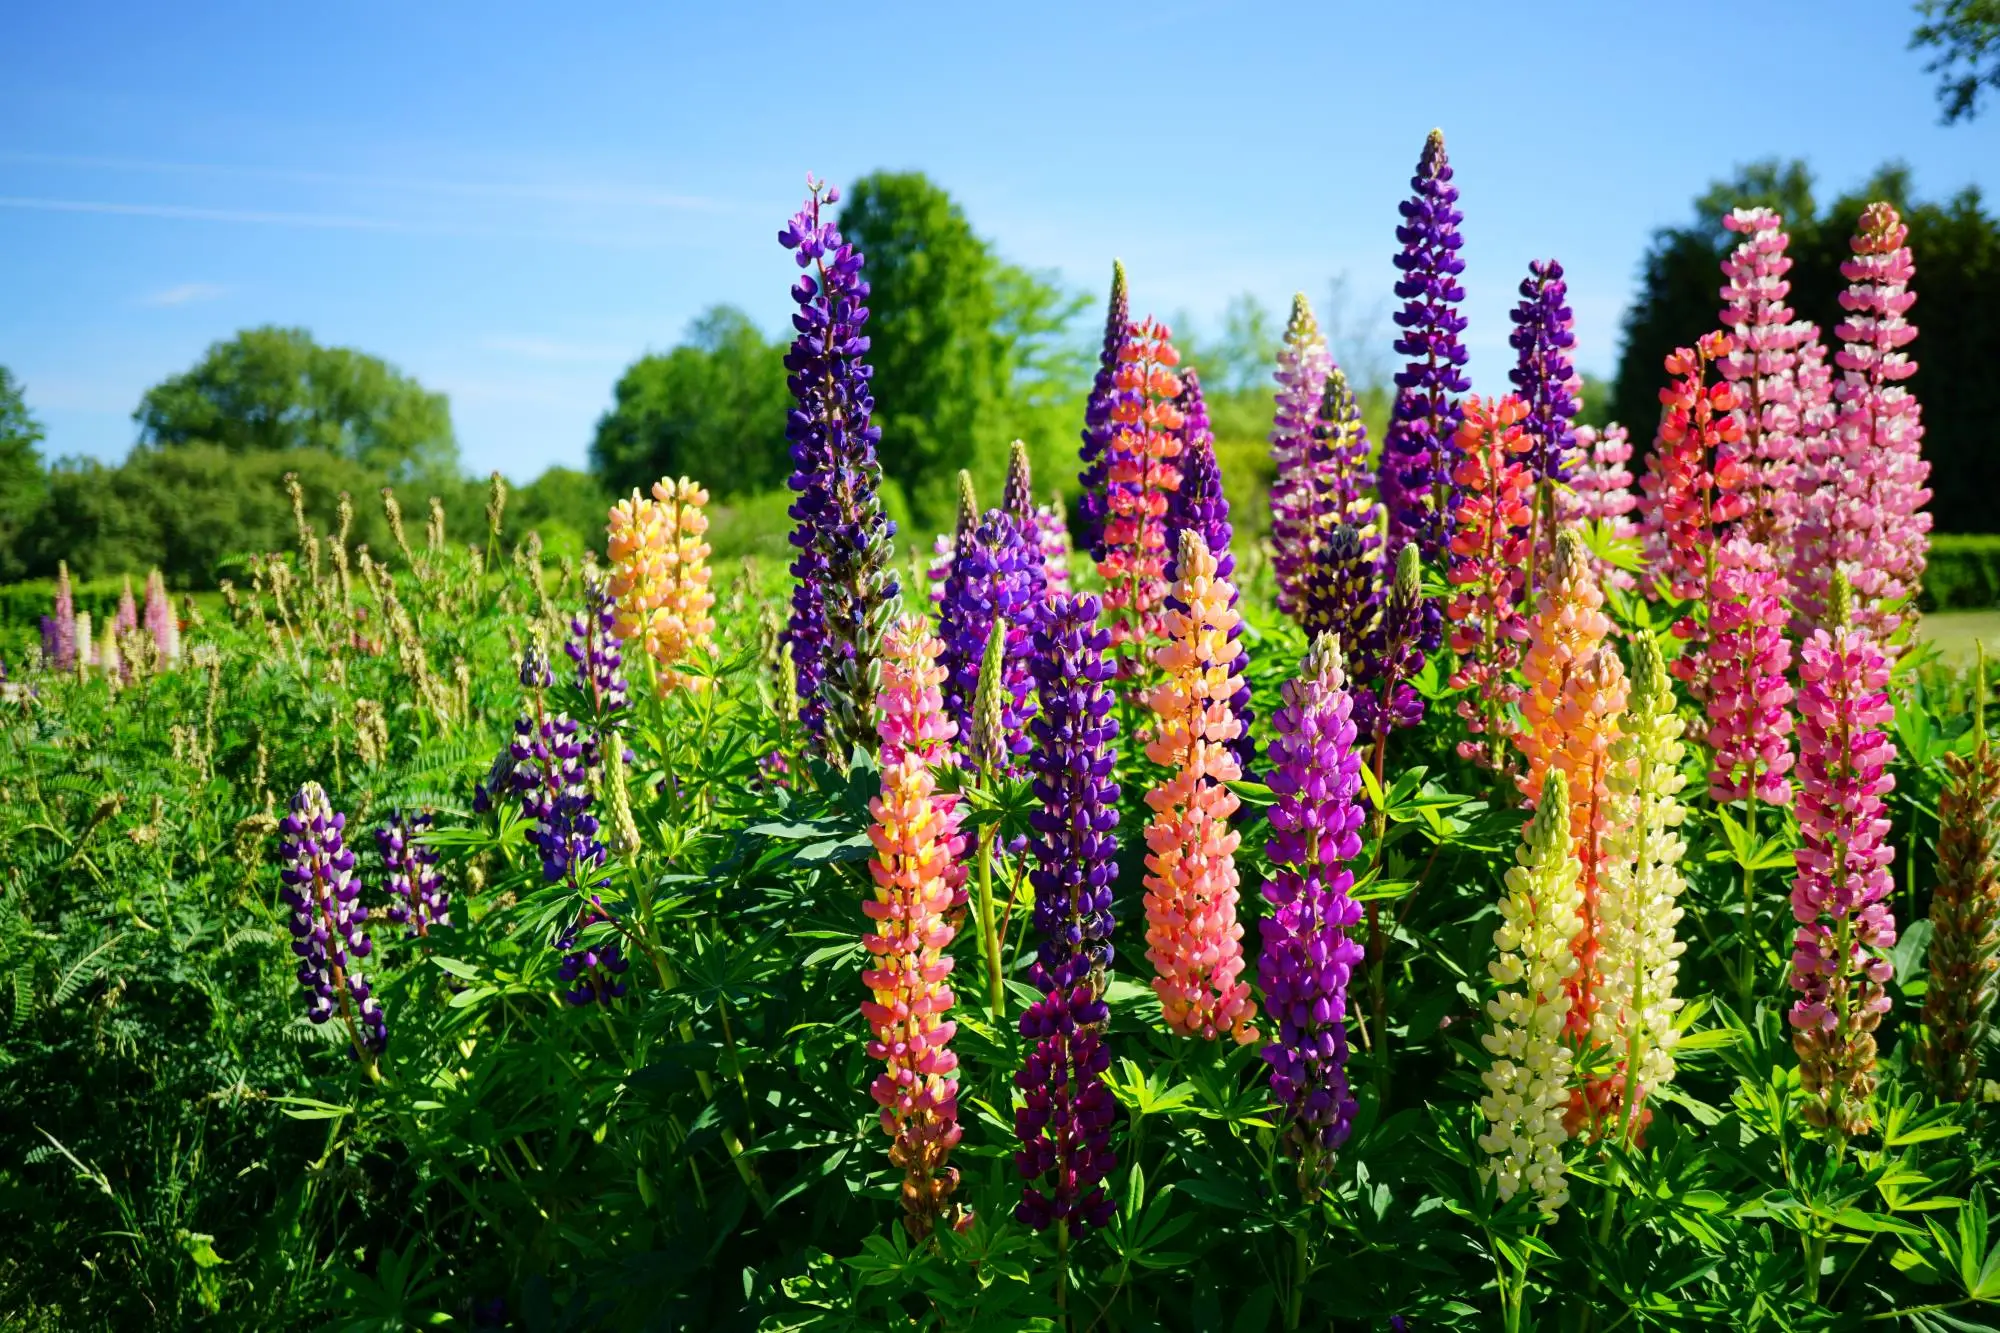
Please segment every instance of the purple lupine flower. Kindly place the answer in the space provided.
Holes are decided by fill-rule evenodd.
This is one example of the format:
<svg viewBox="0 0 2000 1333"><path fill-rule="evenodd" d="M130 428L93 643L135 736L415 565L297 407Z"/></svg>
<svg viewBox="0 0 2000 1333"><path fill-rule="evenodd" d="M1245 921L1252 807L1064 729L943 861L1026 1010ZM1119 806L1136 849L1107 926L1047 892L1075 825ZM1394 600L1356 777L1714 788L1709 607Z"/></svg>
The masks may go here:
<svg viewBox="0 0 2000 1333"><path fill-rule="evenodd" d="M389 919L406 926L409 937L426 937L433 926L449 926L448 895L437 870L438 851L421 840L421 836L435 825L431 811L410 812L398 810L374 834L384 870L384 887L390 897Z"/></svg>
<svg viewBox="0 0 2000 1333"><path fill-rule="evenodd" d="M1114 1162L1109 1141L1116 1105L1102 1079L1110 1060L1103 1033L1110 1014L1104 999L1111 961L1119 788L1113 777L1115 735L1108 630L1098 627L1099 601L1094 595L1053 595L1034 633L1030 664L1040 705L1029 762L1039 808L1030 815L1037 956L1029 976L1044 995L1021 1016L1020 1033L1034 1044L1015 1082L1026 1098L1015 1122L1022 1145L1014 1160L1026 1183L1014 1216L1037 1230L1066 1219L1072 1230L1107 1224L1116 1209L1102 1185Z"/></svg>
<svg viewBox="0 0 2000 1333"><path fill-rule="evenodd" d="M51 670L66 671L76 668L78 650L73 593L66 562L60 562L54 593L54 609L52 631L44 631L44 662ZM88 653L87 643L84 650Z"/></svg>
<svg viewBox="0 0 2000 1333"><path fill-rule="evenodd" d="M616 604L604 582L593 579L586 588L585 608L569 622L571 637L563 646L573 664L576 686L592 704L594 718L602 725L626 709L629 700L628 685L622 671L622 641L616 631Z"/></svg>
<svg viewBox="0 0 2000 1333"><path fill-rule="evenodd" d="M982 665L996 619L1006 621L1001 729L1008 755L1019 757L1031 747L1026 725L1034 710L1029 694L1028 660L1040 586L1040 553L1027 530L1003 510L988 510L968 536L960 537L940 614L940 633L946 648L939 660L948 673L944 691L946 711L964 737L972 737Z"/></svg>
<svg viewBox="0 0 2000 1333"><path fill-rule="evenodd" d="M1169 562L1165 576L1171 586L1179 578L1175 567L1182 530L1199 532L1217 563L1217 576L1231 581L1231 607L1236 607L1237 593L1233 582L1234 560L1230 547L1233 531L1207 411L1196 372L1183 372L1183 389L1175 403L1183 412L1182 479L1178 489L1168 494L1164 521ZM1233 713L1243 724L1238 736L1229 746L1246 774L1256 751L1249 732L1251 717L1251 688L1244 675L1248 653L1239 653L1228 667L1238 686L1231 702ZM1228 638L1236 641L1243 631L1241 622L1230 629ZM1185 612L1171 593L1167 604Z"/></svg>
<svg viewBox="0 0 2000 1333"><path fill-rule="evenodd" d="M1312 469L1320 480L1317 498L1312 510L1316 528L1326 522L1357 522L1368 508L1370 442L1360 406L1344 371L1337 365L1330 365L1312 426L1309 453Z"/></svg>
<svg viewBox="0 0 2000 1333"><path fill-rule="evenodd" d="M1301 573L1299 621L1308 636L1335 635L1342 644L1361 645L1376 629L1382 613L1384 567L1381 530L1384 524L1379 506L1368 524L1342 520L1325 529L1316 546L1311 563Z"/></svg>
<svg viewBox="0 0 2000 1333"><path fill-rule="evenodd" d="M1561 265L1555 259L1529 262L1529 275L1519 286L1520 301L1509 316L1515 327L1508 340L1517 353L1517 363L1508 376L1529 408L1523 427L1535 442L1526 459L1534 476L1541 481L1567 482L1575 441L1573 422L1579 405L1574 393L1576 382L1571 350L1574 346L1573 321Z"/></svg>
<svg viewBox="0 0 2000 1333"><path fill-rule="evenodd" d="M1430 132L1412 181L1413 197L1398 206L1404 220L1395 233L1403 248L1393 259L1401 276L1393 291L1405 305L1392 317L1401 332L1393 347L1410 361L1394 378L1399 390L1384 442L1378 477L1379 492L1390 513L1389 548L1393 552L1414 541L1427 561L1441 561L1451 533L1446 455L1461 420L1457 396L1471 387L1463 371L1467 353L1459 338L1467 323L1456 307L1465 297L1457 276L1463 271L1455 189L1441 130ZM1426 651L1436 648L1436 636L1427 636Z"/></svg>
<svg viewBox="0 0 2000 1333"><path fill-rule="evenodd" d="M1004 485L1001 509L1022 528L1024 544L1031 556L1024 570L1030 590L1030 607L1039 608L1045 599L1049 584L1038 509L1033 498L1031 466L1025 442L1017 439L1010 446L1009 465Z"/></svg>
<svg viewBox="0 0 2000 1333"><path fill-rule="evenodd" d="M514 760L512 746L510 742L501 745L485 776L475 782L472 807L475 814L484 815L493 812L496 795L514 790Z"/></svg>
<svg viewBox="0 0 2000 1333"><path fill-rule="evenodd" d="M1278 384L1269 449L1274 473L1270 494L1272 561L1279 611L1297 618L1303 602L1301 586L1319 530L1314 520L1326 484L1314 461L1312 445L1333 360L1305 295L1295 294L1274 376Z"/></svg>
<svg viewBox="0 0 2000 1333"><path fill-rule="evenodd" d="M365 932L366 913L359 906L360 882L353 874L354 854L344 844L345 815L334 811L322 786L310 781L296 793L286 817L280 821L281 897L291 912L292 951L300 959L296 979L310 995L308 1018L317 1025L339 1017L347 1028L355 1056L370 1060L387 1047L386 1018L358 964L372 952L372 941Z"/></svg>
<svg viewBox="0 0 2000 1333"><path fill-rule="evenodd" d="M1113 420L1113 409L1122 392L1115 387L1119 353L1130 317L1126 275L1121 262L1115 261L1099 367L1087 400L1080 455L1078 515L1081 540L1097 560L1102 560L1103 532L1109 510L1105 455L1119 427Z"/></svg>
<svg viewBox="0 0 2000 1333"><path fill-rule="evenodd" d="M1397 558L1396 573L1374 629L1360 639L1352 664L1354 721L1358 732L1378 744L1393 730L1413 728L1422 721L1426 701L1410 682L1424 668L1428 651L1424 635L1440 616L1435 601L1421 596L1421 571L1415 544L1405 546Z"/></svg>
<svg viewBox="0 0 2000 1333"><path fill-rule="evenodd" d="M865 362L868 285L862 276L863 255L821 216L822 205L838 202L838 192L809 177L810 197L778 236L806 272L792 289L796 337L784 360L796 406L787 421L794 471L791 475L795 589L787 634L795 666L801 721L829 756L841 761L856 746L873 749L874 662L899 594L891 559L894 524L884 516L870 380L873 369Z"/></svg>
<svg viewBox="0 0 2000 1333"><path fill-rule="evenodd" d="M1315 641L1297 678L1284 684L1274 726L1269 783L1276 799L1269 814L1273 833L1265 848L1274 872L1262 891L1274 910L1261 924L1264 949L1258 966L1267 1012L1277 1023L1276 1040L1263 1049L1273 1090L1291 1117L1285 1138L1310 1175L1331 1165L1326 1155L1346 1141L1356 1107L1345 1073L1348 1047L1344 1021L1349 980L1364 951L1347 933L1362 917L1352 896L1353 876L1346 864L1361 852L1360 761L1337 640L1324 635Z"/></svg>

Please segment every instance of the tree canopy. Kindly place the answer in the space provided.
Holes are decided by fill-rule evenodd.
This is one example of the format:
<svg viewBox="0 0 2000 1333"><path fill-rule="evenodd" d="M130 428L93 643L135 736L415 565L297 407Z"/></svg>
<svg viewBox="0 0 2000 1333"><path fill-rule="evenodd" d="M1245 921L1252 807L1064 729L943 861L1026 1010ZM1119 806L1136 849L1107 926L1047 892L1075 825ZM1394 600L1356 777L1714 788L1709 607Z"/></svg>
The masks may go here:
<svg viewBox="0 0 2000 1333"><path fill-rule="evenodd" d="M317 449L401 480L441 476L454 472L459 457L445 394L431 392L381 359L350 348L320 346L305 330L264 326L213 344L194 368L164 380L146 393L135 413L143 445L165 448L204 442L236 454Z"/></svg>
<svg viewBox="0 0 2000 1333"><path fill-rule="evenodd" d="M1625 319L1625 341L1612 398L1612 414L1630 427L1639 449L1648 449L1658 419L1663 357L1718 325L1721 260L1736 239L1720 225L1730 208L1763 205L1781 213L1791 237L1791 302L1801 318L1813 320L1831 349L1846 281L1839 270L1864 205L1875 199L1894 203L1907 224L1917 271L1911 285L1918 298L1910 313L1919 335L1908 351L1920 368L1907 384L1923 405L1924 454L1931 462L1932 511L1939 531L1976 532L2000 528L1991 497L2000 486L2000 459L1990 445L1993 420L2000 419L2000 385L1989 369L2000 356L2000 327L1990 315L2000 304L2000 224L1984 210L1979 192L1969 188L1944 204L1913 201L1906 167L1886 165L1859 189L1843 194L1822 209L1817 203L1812 175L1804 163L1765 161L1743 168L1696 199L1694 222L1658 231L1642 263L1640 291Z"/></svg>
<svg viewBox="0 0 2000 1333"><path fill-rule="evenodd" d="M2000 88L2000 0L1920 0L1918 7L1923 19L1912 36L1912 48L1934 48L1938 53L1925 69L1939 76L1938 96L1945 124L1977 116L1982 90Z"/></svg>
<svg viewBox="0 0 2000 1333"><path fill-rule="evenodd" d="M22 531L45 502L47 483L38 446L44 437L43 428L26 406L21 384L6 367L0 365L0 578L19 578L26 570L18 552Z"/></svg>

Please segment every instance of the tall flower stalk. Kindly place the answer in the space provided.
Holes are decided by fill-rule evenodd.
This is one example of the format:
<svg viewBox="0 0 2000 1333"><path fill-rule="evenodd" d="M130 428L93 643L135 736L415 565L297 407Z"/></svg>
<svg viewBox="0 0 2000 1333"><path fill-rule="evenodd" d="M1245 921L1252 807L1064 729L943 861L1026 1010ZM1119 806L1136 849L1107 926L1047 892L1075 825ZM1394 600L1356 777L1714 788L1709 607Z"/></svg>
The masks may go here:
<svg viewBox="0 0 2000 1333"><path fill-rule="evenodd" d="M390 920L405 926L407 935L415 939L428 936L433 928L450 925L448 894L437 870L438 850L425 841L425 836L434 826L435 818L431 811L396 811L373 833L384 870L384 888L392 900L388 914Z"/></svg>
<svg viewBox="0 0 2000 1333"><path fill-rule="evenodd" d="M1996 994L2000 989L2000 754L1990 744L1984 725L1985 664L1982 652L1974 678L1975 744L1970 754L1951 754L1944 757L1946 776L1938 803L1937 881L1929 908L1933 934L1927 953L1929 978L1919 1061L1940 1098L1956 1101L1970 1100L1978 1089L1982 1054L1991 1026Z"/></svg>
<svg viewBox="0 0 2000 1333"><path fill-rule="evenodd" d="M53 613L43 624L42 641L44 663L51 670L68 671L76 669L79 651L73 590L66 561L60 561L55 585Z"/></svg>
<svg viewBox="0 0 2000 1333"><path fill-rule="evenodd" d="M160 665L165 666L178 660L180 653L179 625L161 573L156 567L150 571L146 582L143 615L143 626L152 639Z"/></svg>
<svg viewBox="0 0 2000 1333"><path fill-rule="evenodd" d="M372 953L373 944L365 929L366 913L359 904L360 882L353 874L354 854L344 843L345 815L334 811L322 786L308 781L294 796L288 814L279 822L282 898L289 911L293 953L299 958L297 980L309 995L308 1019L319 1025L338 1018L346 1029L353 1053L372 1073L389 1037L385 1016L359 964Z"/></svg>
<svg viewBox="0 0 2000 1333"><path fill-rule="evenodd" d="M1474 394L1464 404L1464 419L1454 438L1456 457L1452 472L1455 515L1448 577L1453 592L1447 613L1451 646L1459 662L1449 682L1454 689L1471 692L1457 703L1471 738L1459 745L1460 755L1495 769L1503 767L1506 713L1520 694L1511 676L1520 659L1521 621L1529 561L1536 478L1531 466L1538 443L1525 427L1530 404L1514 395L1489 403Z"/></svg>
<svg viewBox="0 0 2000 1333"><path fill-rule="evenodd" d="M1165 522L1169 496L1180 484L1183 414L1176 402L1183 385L1174 368L1180 360L1167 327L1150 320L1129 325L1119 348L1112 416L1114 432L1105 450L1106 519L1096 553L1098 570L1106 585L1105 606L1112 618L1113 646L1122 653L1121 670L1136 674L1147 644L1162 630L1161 605L1168 591Z"/></svg>
<svg viewBox="0 0 2000 1333"><path fill-rule="evenodd" d="M1732 350L1717 362L1723 377L1737 387L1734 415L1741 435L1740 455L1744 469L1742 530L1747 537L1771 549L1780 569L1787 568L1800 515L1806 445L1801 433L1796 382L1799 347L1817 332L1809 322L1796 320L1786 300L1791 285L1785 276L1792 266L1782 220L1771 208L1736 209L1722 219L1724 227L1744 239L1723 261L1725 305L1718 319L1732 334Z"/></svg>
<svg viewBox="0 0 2000 1333"><path fill-rule="evenodd" d="M1562 1151L1573 1059L1563 1034L1569 1025L1576 957L1570 946L1581 901L1568 817L1570 802L1561 771L1551 773L1543 797L1525 828L1516 864L1507 871L1494 940L1498 955L1488 968L1498 991L1485 1007L1493 1028L1480 1040L1493 1060L1481 1076L1485 1091L1478 1108L1488 1127L1477 1142L1489 1159L1481 1170L1504 1202L1525 1191L1544 1216L1553 1219L1569 1197Z"/></svg>
<svg viewBox="0 0 2000 1333"><path fill-rule="evenodd" d="M695 654L712 650L714 626L705 514L708 492L688 478L656 481L648 498L636 491L609 511L606 551L612 564L608 590L615 603L614 627L619 638L637 646L652 661L659 690L700 687L705 681L688 673L683 665Z"/></svg>
<svg viewBox="0 0 2000 1333"><path fill-rule="evenodd" d="M1022 1145L1014 1158L1025 1183L1015 1217L1038 1230L1061 1224L1069 1232L1109 1223L1116 1207L1102 1185L1114 1162L1109 1136L1116 1106L1103 1077L1110 1060L1103 1034L1110 1018L1105 1000L1110 965L1119 787L1113 778L1115 734L1108 632L1098 626L1099 601L1090 595L1056 594L1035 630L1031 663L1038 701L1030 763L1037 806L1031 813L1029 847L1038 951L1029 975L1043 996L1022 1015L1019 1031L1032 1046L1015 1083L1024 1096L1014 1124Z"/></svg>
<svg viewBox="0 0 2000 1333"><path fill-rule="evenodd" d="M1638 522L1631 516L1639 500L1633 489L1634 477L1628 466L1633 452L1626 427L1612 422L1601 430L1587 426L1576 427L1570 489L1558 496L1558 514L1565 520L1598 524L1604 535L1618 542L1638 536ZM1595 570L1602 586L1630 589L1637 585L1633 573L1615 566L1607 559L1594 558Z"/></svg>
<svg viewBox="0 0 2000 1333"><path fill-rule="evenodd" d="M805 272L793 289L797 335L785 359L795 406L786 423L792 457L794 588L787 636L796 667L801 722L826 755L838 763L873 739L873 698L881 640L899 599L891 546L895 526L885 515L880 493L882 474L876 452L880 431L869 422L874 406L865 354L868 285L862 276L863 257L821 213L822 206L838 202L838 191L809 180L810 196L778 236Z"/></svg>
<svg viewBox="0 0 2000 1333"><path fill-rule="evenodd" d="M1677 378L1661 394L1664 412L1642 487L1642 530L1648 566L1663 571L1666 588L1675 599L1704 601L1714 572L1714 551L1727 525L1744 514L1744 469L1734 453L1741 440L1741 423L1735 419L1736 391L1727 381L1709 383L1709 367L1734 349L1728 334L1715 332L1701 338L1694 348L1679 348L1664 360L1668 374ZM1675 624L1677 637L1694 640L1700 631L1691 616ZM1676 670L1693 659L1685 656L1676 662Z"/></svg>
<svg viewBox="0 0 2000 1333"><path fill-rule="evenodd" d="M1109 515L1108 452L1119 431L1115 409L1126 393L1118 386L1119 356L1131 320L1126 275L1122 262L1115 262L1107 308L1106 322L1098 369L1086 404L1080 456L1078 515L1082 542L1096 560L1103 560L1104 529Z"/></svg>
<svg viewBox="0 0 2000 1333"><path fill-rule="evenodd" d="M1254 1001L1244 980L1235 855L1241 837L1229 824L1240 802L1226 784L1242 777L1231 746L1242 727L1230 710L1234 689L1228 667L1240 649L1229 633L1238 624L1233 587L1216 575L1217 563L1199 534L1191 530L1181 535L1174 597L1179 606L1165 615L1166 640L1153 655L1164 680L1147 694L1158 725L1146 756L1169 771L1167 779L1145 795L1153 814L1146 830L1147 954L1167 1025L1174 1031L1211 1040L1227 1033L1239 1042L1254 1040Z"/></svg>
<svg viewBox="0 0 2000 1333"><path fill-rule="evenodd" d="M1323 1185L1331 1154L1347 1140L1356 1106L1345 1071L1349 1052L1345 1021L1350 980L1365 955L1353 932L1362 919L1349 864L1361 853L1360 759L1337 641L1324 635L1313 643L1297 677L1283 685L1271 752L1272 836L1264 849L1273 871L1262 892L1273 910L1261 923L1263 946L1258 973L1276 1038L1262 1049L1273 1091L1288 1115L1283 1141L1300 1165L1301 1190L1311 1198Z"/></svg>
<svg viewBox="0 0 2000 1333"><path fill-rule="evenodd" d="M1033 711L1028 666L1031 627L1042 597L1039 553L1027 528L1002 509L988 510L970 531L959 537L940 612L940 626L946 647L944 658L949 674L945 698L946 708L962 735L973 732L975 701L981 690L985 662L996 624L1004 623L999 654L1002 764L1011 771L1030 747L1026 724Z"/></svg>
<svg viewBox="0 0 2000 1333"><path fill-rule="evenodd" d="M896 757L883 765L881 793L870 803L873 895L861 904L874 929L863 940L871 961L862 978L871 995L861 1006L872 1032L867 1054L886 1066L870 1087L884 1132L891 1136L890 1162L905 1172L901 1192L906 1230L919 1240L950 1215L959 1173L947 1161L962 1134L957 1115L957 1059L949 1046L956 1024L947 1017L956 1000L950 987L953 881L964 840L958 831L959 806L941 804L930 757L908 741L915 735L948 741L952 725L942 716L937 658L943 644L912 617L895 624L885 637L881 692L883 747L896 746Z"/></svg>
<svg viewBox="0 0 2000 1333"><path fill-rule="evenodd" d="M1318 517L1329 482L1314 458L1314 438L1329 373L1333 370L1333 359L1305 295L1295 294L1275 370L1277 388L1270 451L1274 475L1270 494L1272 551L1278 610L1297 619L1303 608L1303 582L1318 535Z"/></svg>
<svg viewBox="0 0 2000 1333"><path fill-rule="evenodd" d="M1845 622L1844 589L1836 586L1834 628L1817 631L1802 647L1799 667L1801 738L1798 811L1801 838L1791 902L1797 923L1789 980L1797 996L1789 1015L1810 1122L1844 1138L1870 1129L1876 1028L1891 1005L1886 985L1892 974L1888 953L1898 938L1889 898L1893 887L1885 796L1895 784L1887 770L1896 752L1887 730L1894 716L1886 690L1890 664L1867 627Z"/></svg>
<svg viewBox="0 0 2000 1333"><path fill-rule="evenodd" d="M1184 375L1184 391L1177 403L1183 410L1185 443L1181 459L1182 475L1179 487L1170 494L1165 523L1168 552L1178 552L1181 532L1197 531L1215 559L1217 577L1230 585L1232 610L1236 609L1235 560L1231 550L1233 529L1211 430L1195 371ZM1235 685L1230 706L1242 729L1231 747L1246 773L1253 760L1251 689L1245 673L1249 658L1239 641L1239 650L1229 665ZM1170 563L1167 574L1170 583L1178 579L1178 569ZM1240 640L1243 628L1240 618L1230 637ZM1167 605L1175 605L1170 594Z"/></svg>
<svg viewBox="0 0 2000 1333"><path fill-rule="evenodd" d="M1530 261L1529 274L1518 287L1521 300L1508 316L1515 327L1508 340L1517 353L1517 364L1508 374L1526 408L1524 429L1531 442L1527 461L1536 486L1529 524L1526 582L1530 593L1545 562L1544 552L1552 552L1555 535L1543 514L1553 508L1553 491L1571 481L1570 466L1574 442L1573 421L1579 405L1573 389L1576 382L1572 358L1574 323L1561 264L1551 259Z"/></svg>

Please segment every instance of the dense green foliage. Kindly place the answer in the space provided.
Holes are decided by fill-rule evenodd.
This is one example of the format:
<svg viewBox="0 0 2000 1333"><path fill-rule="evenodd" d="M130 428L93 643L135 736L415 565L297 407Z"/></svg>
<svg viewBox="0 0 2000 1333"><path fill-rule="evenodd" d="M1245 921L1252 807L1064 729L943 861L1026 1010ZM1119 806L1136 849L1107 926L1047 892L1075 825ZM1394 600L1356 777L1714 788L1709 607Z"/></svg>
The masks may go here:
<svg viewBox="0 0 2000 1333"><path fill-rule="evenodd" d="M1911 1328L1986 1328L2000 1308L1989 1213L1997 1131L1979 1107L1939 1107L1906 1066L1921 993L1940 763L1968 744L1964 684L1919 657L1897 674L1896 950L1877 1133L1839 1152L1807 1125L1783 1019L1790 826L1752 836L1705 800L1690 813L1680 1073L1637 1152L1573 1142L1574 1198L1551 1226L1480 1182L1475 1104L1499 880L1521 835L1516 796L1451 757L1458 726L1446 704L1393 745L1380 871L1360 892L1391 924L1378 1027L1352 1057L1361 1112L1324 1197L1307 1203L1283 1154L1257 1051L1166 1036L1146 976L1139 884L1147 763L1124 754L1112 1077L1119 1113L1113 1224L1064 1248L1010 1220L1019 981L997 1022L965 987L958 1007L965 1232L913 1247L902 1229L858 1013L871 763L844 775L797 754L756 624L777 583L725 570L710 688L656 698L635 662L636 707L624 725L640 844L601 888L632 958L630 996L604 1011L561 1003L551 940L579 905L543 881L514 806L475 816L469 795L524 706L513 652L536 634L557 640L580 592L576 565L547 570L478 528L455 534L496 555L478 577L470 548L429 545L412 525L412 556L343 587L324 526L285 579L187 627L181 667L124 686L38 677L0 702L0 1007L0 1309L21 1329L274 1328L1261 1330L1267 1328L1493 1328L1500 1282L1522 1282L1543 1327L1821 1329L1913 1309ZM370 829L395 805L435 807L453 924L415 941L377 915L370 968L393 1033L379 1084L344 1049L338 1024L307 1024L277 893L272 813L308 778L345 810L371 909L384 903ZM1304 644L1267 610L1268 572L1244 559L1259 735ZM1248 940L1256 940L1267 790L1246 782L1240 859ZM1015 833L1032 801L1024 785L981 804L973 818ZM1746 941L1756 959L1753 1009L1738 1009L1730 973ZM788 751L792 780L774 786L759 758ZM1645 604L1613 599L1630 633L1649 625ZM584 694L561 683L549 703L588 717ZM1007 943L1018 969L1027 911L1018 904ZM1758 868L1751 917L1739 890L1745 864ZM405 638L384 603L390 589L412 620Z"/></svg>
<svg viewBox="0 0 2000 1333"><path fill-rule="evenodd" d="M1918 0L1923 20L1913 34L1912 47L1936 49L1938 53L1925 68L1939 75L1938 95L1946 123L1975 117L1980 109L1980 97L1986 90L2000 88L2000 0Z"/></svg>
<svg viewBox="0 0 2000 1333"><path fill-rule="evenodd" d="M26 570L20 548L22 531L45 501L47 484L38 447L44 437L43 428L24 403L20 384L6 367L0 365L0 580L19 578Z"/></svg>
<svg viewBox="0 0 2000 1333"><path fill-rule="evenodd" d="M1983 610L2000 606L2000 534L1948 534L1934 537L1924 577L1922 604L1924 610Z"/></svg>
<svg viewBox="0 0 2000 1333"><path fill-rule="evenodd" d="M1888 166L1861 187L1820 207L1805 163L1763 162L1717 183L1695 202L1695 223L1658 231L1642 265L1640 290L1625 318L1625 342L1613 392L1612 415L1631 427L1635 449L1642 456L1651 446L1663 357L1717 325L1719 262L1733 244L1719 221L1731 208L1764 205L1779 211L1791 236L1791 302L1801 318L1816 321L1828 346L1834 346L1844 280L1839 271L1862 208L1872 199L1893 202L1907 225L1917 271L1910 285L1918 299L1909 316L1920 332L1909 352L1921 367L1907 385L1923 404L1924 454L1931 464L1932 512L1940 532L1980 532L2000 529L2000 509L1991 500L2000 490L2000 452L1994 449L1995 422L2000 420L2000 382L1988 370L2000 355L2000 222L1987 212L1977 191L1969 188L1944 204L1911 200L1907 170Z"/></svg>

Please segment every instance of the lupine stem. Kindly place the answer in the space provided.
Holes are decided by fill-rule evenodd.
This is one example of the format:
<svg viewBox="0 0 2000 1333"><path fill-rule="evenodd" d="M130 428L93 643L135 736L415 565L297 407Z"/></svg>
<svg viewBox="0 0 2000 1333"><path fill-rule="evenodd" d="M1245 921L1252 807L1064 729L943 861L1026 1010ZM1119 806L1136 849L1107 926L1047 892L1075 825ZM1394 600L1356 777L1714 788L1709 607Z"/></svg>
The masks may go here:
<svg viewBox="0 0 2000 1333"><path fill-rule="evenodd" d="M996 927L992 886L992 870L996 825L988 824L981 829L978 841L977 907L983 952L989 992L989 1009L997 1021L1004 1013L1003 978L999 937Z"/></svg>

